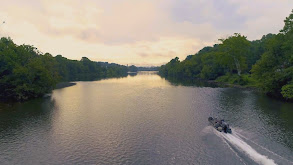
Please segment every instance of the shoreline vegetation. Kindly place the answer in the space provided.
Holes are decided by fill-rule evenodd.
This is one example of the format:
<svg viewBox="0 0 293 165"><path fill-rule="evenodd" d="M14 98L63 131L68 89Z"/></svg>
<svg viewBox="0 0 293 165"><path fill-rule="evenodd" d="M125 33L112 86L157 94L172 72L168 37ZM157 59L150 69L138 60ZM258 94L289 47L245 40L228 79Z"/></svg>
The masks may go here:
<svg viewBox="0 0 293 165"><path fill-rule="evenodd" d="M259 40L251 41L247 40L247 37L238 33L223 39L219 39L219 44L205 47L197 53L193 55L188 55L185 60L181 61L176 57L166 64L161 66L159 70L159 75L167 79L173 79L175 78L180 80L191 79L200 79L212 82L225 84L234 87L248 88L258 90L273 98L280 99L286 101L293 101L293 9L292 12L284 21L285 24L278 34L269 34L265 35Z"/></svg>
<svg viewBox="0 0 293 165"><path fill-rule="evenodd" d="M118 78L127 76L128 72L147 71L158 70L160 67L137 67L133 65L129 66L120 65L115 63L99 62L92 61L86 57L82 57L81 60L74 60L68 59L60 55L54 57L49 53L42 53L35 47L31 45L16 45L11 38L2 37L0 40L0 102L15 101L23 101L48 95L53 90L67 87L77 84L73 81L94 81L109 78Z"/></svg>
<svg viewBox="0 0 293 165"><path fill-rule="evenodd" d="M159 75L168 79L176 79L180 80L189 79L189 80L200 79L223 84L235 87L242 87L261 90L264 93L271 97L288 101L293 101L293 9L292 12L284 21L285 24L278 34L269 34L265 35L259 40L249 41L246 36L236 33L224 39L219 39L219 44L205 47L197 53L193 55L188 55L185 60L181 61L176 57L166 64L159 67L147 67L126 66L113 63L92 61L86 57L82 57L81 60L71 60L59 55L54 57L49 53L42 53L35 47L31 45L16 45L11 38L1 37L0 42L0 100L5 100L24 101L33 98L41 97L56 88L74 85L69 82L80 81L89 81L98 80L106 78L123 77L127 76L127 72L135 72L143 70L159 70ZM57 84L64 81L63 85Z"/></svg>
<svg viewBox="0 0 293 165"><path fill-rule="evenodd" d="M50 93L54 89L74 85L71 81L90 81L108 78L123 77L127 76L127 72L129 71L129 67L113 63L92 61L86 57L82 57L81 60L71 60L59 55L54 57L48 53L41 53L36 47L29 45L17 45L9 38L1 37L0 42L0 101L23 101L44 96L46 94ZM57 84L61 82L64 83ZM136 68L132 66L132 68Z"/></svg>

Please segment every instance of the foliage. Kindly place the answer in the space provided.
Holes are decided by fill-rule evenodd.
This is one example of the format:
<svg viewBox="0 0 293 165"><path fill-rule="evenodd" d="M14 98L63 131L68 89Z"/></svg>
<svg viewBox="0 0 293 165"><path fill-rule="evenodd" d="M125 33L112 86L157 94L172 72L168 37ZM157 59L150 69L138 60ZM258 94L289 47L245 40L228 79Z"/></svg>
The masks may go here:
<svg viewBox="0 0 293 165"><path fill-rule="evenodd" d="M255 81L251 76L250 74L243 74L240 76L239 76L236 74L227 73L226 75L219 77L215 80L218 82L220 82L232 84L247 86L251 86L250 87L255 85Z"/></svg>
<svg viewBox="0 0 293 165"><path fill-rule="evenodd" d="M254 74L252 74L259 84L259 87L266 93L271 96L281 98L290 98L290 89L291 89L289 84L292 82L293 78L293 23L292 25L293 14L289 14L291 15L285 19L285 23L284 27L279 34L271 38L266 44L266 52L262 55L260 60L254 65L251 71Z"/></svg>
<svg viewBox="0 0 293 165"><path fill-rule="evenodd" d="M57 70L53 68L56 64L55 60L50 54L39 55L37 50L34 46L26 45L16 46L10 38L1 38L0 43L0 87L0 98L12 98L18 100L25 100L32 97L38 97L52 90L57 81L58 75Z"/></svg>
<svg viewBox="0 0 293 165"><path fill-rule="evenodd" d="M194 55L188 55L186 59L180 62L178 58L173 59L168 63L160 67L159 74L164 77L171 78L187 78L191 79L198 78L209 80L215 80L219 82L249 86L256 86L263 90L263 92L270 96L285 99L292 99L293 64L293 9L292 12L284 21L285 25L278 35L268 34L263 36L260 40L248 41L246 37L238 33L228 37L228 38L218 40L222 43L217 44L212 47L205 47Z"/></svg>
<svg viewBox="0 0 293 165"><path fill-rule="evenodd" d="M175 58L165 65L162 66L159 71L160 75L167 77L173 77L196 78L200 78L210 80L214 80L228 73L238 73L239 77L243 71L247 72L247 60L249 49L250 43L245 37L237 33L225 39L220 40L222 43L214 45L213 47L206 47L201 50L195 55L189 55L184 61L180 62L178 58Z"/></svg>
<svg viewBox="0 0 293 165"><path fill-rule="evenodd" d="M226 39L220 39L221 43L222 42L220 46L222 53L223 51L222 57L224 65L226 65L231 71L236 70L238 75L241 76L242 70L243 72L246 68L247 70L247 57L249 53L249 49L250 43L246 38L246 37L238 33L233 34L235 35L229 37Z"/></svg>
<svg viewBox="0 0 293 165"><path fill-rule="evenodd" d="M9 38L0 38L0 99L26 100L32 98L41 96L51 91L55 86L57 82L64 81L93 80L109 77L113 77L126 76L128 67L116 64L109 64L109 66L101 66L101 64L90 60L84 56L80 61L74 60L70 60L59 55L54 57L48 53L42 54L35 47L28 45L17 45Z"/></svg>
<svg viewBox="0 0 293 165"><path fill-rule="evenodd" d="M282 92L281 92L284 97L284 98L289 99L293 99L293 84L287 84L289 85L284 85L282 88Z"/></svg>
<svg viewBox="0 0 293 165"><path fill-rule="evenodd" d="M292 32L293 28L293 11L292 9L292 13L287 17L286 18L284 21L285 24L282 30L280 30L281 33L286 34L289 32Z"/></svg>
<svg viewBox="0 0 293 165"><path fill-rule="evenodd" d="M131 72L137 72L138 70L138 68L136 66L132 65L128 67L128 71Z"/></svg>

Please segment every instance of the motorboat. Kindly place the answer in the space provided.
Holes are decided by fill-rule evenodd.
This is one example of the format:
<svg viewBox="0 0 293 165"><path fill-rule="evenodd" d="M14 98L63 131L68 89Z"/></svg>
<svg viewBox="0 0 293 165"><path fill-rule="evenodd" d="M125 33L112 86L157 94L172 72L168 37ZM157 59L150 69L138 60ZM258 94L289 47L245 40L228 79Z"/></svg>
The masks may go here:
<svg viewBox="0 0 293 165"><path fill-rule="evenodd" d="M208 120L213 126L214 128L220 132L222 132L222 131L226 133L230 133L231 134L232 132L231 127L230 129L229 124L227 124L224 120L224 119L219 120L219 119L211 117L209 117Z"/></svg>

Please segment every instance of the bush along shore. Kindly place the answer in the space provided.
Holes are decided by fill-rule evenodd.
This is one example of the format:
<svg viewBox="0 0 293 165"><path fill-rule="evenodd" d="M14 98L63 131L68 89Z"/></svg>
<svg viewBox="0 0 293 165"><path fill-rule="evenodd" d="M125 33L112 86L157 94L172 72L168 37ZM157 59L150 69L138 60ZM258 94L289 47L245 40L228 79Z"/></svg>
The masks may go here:
<svg viewBox="0 0 293 165"><path fill-rule="evenodd" d="M292 12L284 21L285 24L278 34L269 34L265 35L259 40L251 41L247 40L247 37L237 33L224 39L219 39L220 43L213 46L205 47L195 54L187 56L185 60L179 61L178 57L173 59L165 65L162 65L159 70L160 75L167 78L188 79L195 79L197 78L220 83L229 84L251 88L257 88L269 96L288 101L293 101L293 9Z"/></svg>
<svg viewBox="0 0 293 165"><path fill-rule="evenodd" d="M92 61L86 57L82 57L81 60L71 60L59 55L55 57L48 53L44 54L38 51L38 49L30 45L16 45L12 40L12 39L4 37L0 39L0 100L17 101L22 101L42 96L45 94L50 93L53 89L63 87L74 84L70 83L63 83L55 85L60 82L81 81L87 81L98 80L103 78L120 77L127 76L128 67L112 63L102 62L96 62Z"/></svg>

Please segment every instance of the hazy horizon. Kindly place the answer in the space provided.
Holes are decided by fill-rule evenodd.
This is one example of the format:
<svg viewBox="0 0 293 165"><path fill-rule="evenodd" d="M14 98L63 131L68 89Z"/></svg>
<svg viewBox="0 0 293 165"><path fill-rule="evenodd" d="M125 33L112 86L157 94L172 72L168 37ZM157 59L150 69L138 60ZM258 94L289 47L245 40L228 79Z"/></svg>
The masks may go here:
<svg viewBox="0 0 293 165"><path fill-rule="evenodd" d="M185 0L179 1L171 0L167 1L159 0L142 0L138 1L122 0L95 1L45 0L30 0L24 1L18 0L4 1L0 7L0 21L6 23L0 25L0 36L11 37L18 44L28 44L33 45L39 49L43 53L48 52L55 56L59 54L67 58L78 60L85 56L94 61L100 61L112 63L117 63L125 65L150 66L158 66L168 62L173 58L177 56L182 60L189 54L194 54L199 50L205 46L211 46L216 43L219 38L223 38L236 33L240 33L246 36L251 40L260 39L262 35L269 33L278 33L284 24L283 21L291 12L293 5L293 1L286 0L282 1L264 0L251 1L219 0L206 1L200 0Z"/></svg>

